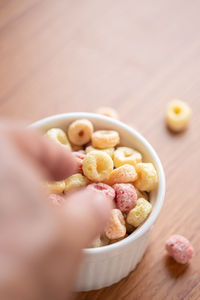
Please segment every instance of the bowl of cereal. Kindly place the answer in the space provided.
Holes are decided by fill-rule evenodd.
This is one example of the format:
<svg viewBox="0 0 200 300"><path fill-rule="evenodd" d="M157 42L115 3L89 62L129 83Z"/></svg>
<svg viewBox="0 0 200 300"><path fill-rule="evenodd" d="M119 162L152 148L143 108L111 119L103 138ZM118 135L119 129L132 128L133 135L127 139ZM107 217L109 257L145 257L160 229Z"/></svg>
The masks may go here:
<svg viewBox="0 0 200 300"><path fill-rule="evenodd" d="M165 177L162 165L158 156L150 144L136 130L117 120L97 114L77 112L51 116L36 122L30 126L38 129L55 141L59 143L69 151L73 151L79 165L77 173L61 182L48 183L47 186L53 201L58 201L60 195L84 186L105 194L114 203L110 221L103 234L95 239L88 249L83 249L83 259L80 268L76 286L76 291L85 291L103 288L119 281L133 271L141 260L146 250L153 225L158 217L164 200L165 190Z"/></svg>

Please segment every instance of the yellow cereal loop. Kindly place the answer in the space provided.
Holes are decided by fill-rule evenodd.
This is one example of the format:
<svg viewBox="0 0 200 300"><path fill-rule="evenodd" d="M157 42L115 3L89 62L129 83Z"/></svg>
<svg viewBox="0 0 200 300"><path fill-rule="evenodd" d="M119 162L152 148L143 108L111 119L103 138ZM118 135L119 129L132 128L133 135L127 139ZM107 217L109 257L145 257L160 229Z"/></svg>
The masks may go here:
<svg viewBox="0 0 200 300"><path fill-rule="evenodd" d="M64 147L68 150L71 151L71 146L64 131L62 129L58 128L51 128L53 129L49 129L46 133L46 136L50 138L52 140L56 142Z"/></svg>
<svg viewBox="0 0 200 300"><path fill-rule="evenodd" d="M113 169L113 162L110 156L106 153L102 151L92 151L88 153L87 153L82 163L82 169L85 176L89 179L93 181L98 182L102 181L108 177L112 171Z"/></svg>
<svg viewBox="0 0 200 300"><path fill-rule="evenodd" d="M114 164L114 165L116 168L121 166L125 164L129 164L134 166L138 163L142 161L142 154L137 151L131 148L127 147L118 147L114 152L113 158Z"/></svg>
<svg viewBox="0 0 200 300"><path fill-rule="evenodd" d="M85 119L82 119L72 122L68 128L68 136L70 141L75 145L81 146L87 143L91 140L91 138L93 131L93 125L89 120Z"/></svg>
<svg viewBox="0 0 200 300"><path fill-rule="evenodd" d="M95 150L98 151L102 151L106 153L112 158L113 158L114 151L114 147L103 149L99 150L101 149L94 148L93 146L89 146L87 147L86 148L86 153L88 153Z"/></svg>
<svg viewBox="0 0 200 300"><path fill-rule="evenodd" d="M174 100L169 103L166 110L166 120L168 127L172 130L177 132L185 129L188 125L191 115L191 110L189 106L184 102L180 100Z"/></svg>
<svg viewBox="0 0 200 300"><path fill-rule="evenodd" d="M44 185L44 186L50 194L58 194L63 192L65 188L65 181L58 181L56 182L46 182Z"/></svg>
<svg viewBox="0 0 200 300"><path fill-rule="evenodd" d="M119 118L118 114L116 110L110 107L101 107L97 109L96 112L97 113L105 116L108 117L116 119L120 119Z"/></svg>
<svg viewBox="0 0 200 300"><path fill-rule="evenodd" d="M141 198L137 200L137 204L133 209L129 211L126 221L131 225L135 227L137 227L146 220L146 219L151 212L152 211L152 207L151 203L144 199L145 198Z"/></svg>
<svg viewBox="0 0 200 300"><path fill-rule="evenodd" d="M115 169L111 172L109 177L106 179L105 183L112 185L116 183L123 183L134 182L137 178L137 174L135 169L132 165L126 164L121 166L120 167Z"/></svg>
<svg viewBox="0 0 200 300"><path fill-rule="evenodd" d="M112 209L111 213L111 217L110 221L105 230L105 234L109 239L114 240L112 239L117 239L121 238L125 236L126 232L125 220L123 215L119 209Z"/></svg>
<svg viewBox="0 0 200 300"><path fill-rule="evenodd" d="M114 147L118 144L119 144L120 140L119 135L117 131L109 130L97 130L99 131L95 131L92 135L92 146L96 148L102 149Z"/></svg>
<svg viewBox="0 0 200 300"><path fill-rule="evenodd" d="M151 163L138 163L136 167L136 170L138 175L138 179L134 182L134 186L138 189L142 191L146 191L148 192L156 188L158 183L158 177L157 172L153 164Z"/></svg>
<svg viewBox="0 0 200 300"><path fill-rule="evenodd" d="M68 192L82 187L87 185L89 183L88 179L84 176L82 174L78 173L79 174L75 174L69 177L65 180L65 192Z"/></svg>

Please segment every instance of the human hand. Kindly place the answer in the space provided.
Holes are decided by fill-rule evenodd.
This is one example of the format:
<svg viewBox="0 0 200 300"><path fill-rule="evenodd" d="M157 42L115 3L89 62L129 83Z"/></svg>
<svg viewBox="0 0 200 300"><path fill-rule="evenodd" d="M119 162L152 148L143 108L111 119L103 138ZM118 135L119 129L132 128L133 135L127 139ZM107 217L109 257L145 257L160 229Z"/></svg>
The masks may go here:
<svg viewBox="0 0 200 300"><path fill-rule="evenodd" d="M76 164L71 154L55 143L49 140L33 130L26 130L6 125L0 125L0 132L0 214L0 298L5 300L10 299L20 300L39 299L68 299L72 297L71 293L81 257L81 249L87 247L92 240L103 230L109 218L111 204L103 196L84 190L74 193L67 198L63 206L55 209L51 207L41 186L42 182L46 180L61 180L71 175L75 170Z"/></svg>

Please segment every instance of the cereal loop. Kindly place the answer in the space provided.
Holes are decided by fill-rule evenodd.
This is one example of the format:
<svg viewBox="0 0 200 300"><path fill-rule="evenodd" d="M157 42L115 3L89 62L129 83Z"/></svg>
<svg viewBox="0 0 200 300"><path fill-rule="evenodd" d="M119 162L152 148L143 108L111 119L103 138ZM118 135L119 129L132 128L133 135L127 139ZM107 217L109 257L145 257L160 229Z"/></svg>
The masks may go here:
<svg viewBox="0 0 200 300"><path fill-rule="evenodd" d="M51 128L53 129L49 129L46 133L46 136L57 143L64 147L68 150L71 151L71 146L64 131L62 129L58 128Z"/></svg>
<svg viewBox="0 0 200 300"><path fill-rule="evenodd" d="M137 204L136 205L133 209L129 211L126 221L131 225L135 227L137 227L146 220L146 219L151 212L152 208L152 207L151 203L144 199L145 198L141 198L137 200Z"/></svg>
<svg viewBox="0 0 200 300"><path fill-rule="evenodd" d="M68 129L68 136L70 141L75 145L81 146L87 143L91 140L91 138L93 131L93 126L91 122L89 120L85 119L79 119L81 120L77 120L71 123Z"/></svg>
<svg viewBox="0 0 200 300"><path fill-rule="evenodd" d="M96 151L102 151L106 153L112 158L113 158L114 151L114 147L103 149L99 150L101 149L94 148L93 146L88 146L86 149L86 153L88 153L95 150Z"/></svg>
<svg viewBox="0 0 200 300"><path fill-rule="evenodd" d="M137 178L137 174L135 168L131 165L130 165L127 164L113 170L110 175L108 179L104 181L106 183L110 185L112 185L116 183L125 183L134 182Z"/></svg>
<svg viewBox="0 0 200 300"><path fill-rule="evenodd" d="M83 165L82 167L84 175L89 179L93 181L97 182L105 180L109 176L113 169L113 162L109 155L104 152L100 151L90 151L85 157L83 161Z"/></svg>
<svg viewBox="0 0 200 300"><path fill-rule="evenodd" d="M110 130L98 130L92 134L92 146L96 148L102 149L114 147L120 142L120 140L118 132Z"/></svg>
<svg viewBox="0 0 200 300"><path fill-rule="evenodd" d="M176 132L183 130L187 127L191 116L191 110L189 106L184 102L179 100L174 100L168 104L166 111L166 120L168 127L172 130Z"/></svg>
<svg viewBox="0 0 200 300"><path fill-rule="evenodd" d="M134 186L138 189L142 191L146 191L148 192L156 188L158 183L158 177L157 172L153 164L151 163L138 163L136 167L136 170L138 175L138 179L134 182Z"/></svg>
<svg viewBox="0 0 200 300"><path fill-rule="evenodd" d="M121 166L125 164L129 164L134 166L138 163L142 161L142 154L137 151L131 148L125 147L119 147L114 151L113 162L114 160L114 165L116 168Z"/></svg>
<svg viewBox="0 0 200 300"><path fill-rule="evenodd" d="M101 107L97 109L96 113L103 115L107 117L113 118L115 119L119 119L119 118L118 114L116 110L110 107Z"/></svg>
<svg viewBox="0 0 200 300"><path fill-rule="evenodd" d="M179 263L184 264L188 263L190 259L194 256L194 250L190 242L183 236L176 234L177 235L172 235L166 242L165 247L169 255L173 257L175 261L176 261Z"/></svg>
<svg viewBox="0 0 200 300"><path fill-rule="evenodd" d="M136 190L135 189L132 184L126 184L123 183L119 184L115 184L113 187L115 191L115 197L116 207L121 210L122 213L127 213L133 208L136 206L137 196Z"/></svg>
<svg viewBox="0 0 200 300"><path fill-rule="evenodd" d="M126 233L126 230L124 217L120 210L118 209L113 209L111 213L111 218L109 223L105 230L105 233L108 238L112 240L113 239L118 239L124 237Z"/></svg>
<svg viewBox="0 0 200 300"><path fill-rule="evenodd" d="M115 190L111 187L108 185L104 183L92 183L87 186L87 189L100 193L101 193L108 199L112 201L113 199L114 201L115 195Z"/></svg>
<svg viewBox="0 0 200 300"><path fill-rule="evenodd" d="M65 193L68 192L72 191L79 188L86 186L89 182L87 178L81 174L75 174L69 177L65 180Z"/></svg>
<svg viewBox="0 0 200 300"><path fill-rule="evenodd" d="M50 194L59 194L63 192L65 188L65 181L58 181L56 182L46 182L44 185L44 186Z"/></svg>

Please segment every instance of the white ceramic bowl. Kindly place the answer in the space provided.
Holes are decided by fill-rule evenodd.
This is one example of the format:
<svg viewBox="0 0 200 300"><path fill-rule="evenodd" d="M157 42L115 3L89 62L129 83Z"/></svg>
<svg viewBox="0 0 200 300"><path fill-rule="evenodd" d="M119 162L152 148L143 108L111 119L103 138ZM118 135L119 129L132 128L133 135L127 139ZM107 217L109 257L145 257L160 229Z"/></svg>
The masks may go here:
<svg viewBox="0 0 200 300"><path fill-rule="evenodd" d="M153 208L152 212L146 221L129 236L120 242L99 248L83 249L83 258L78 277L76 288L77 291L85 291L97 289L111 285L119 281L133 271L142 258L146 249L151 231L154 223L159 215L164 200L165 190L165 177L162 165L156 153L150 144L137 132L132 128L119 121L96 114L88 113L67 113L49 117L41 120L31 125L31 127L38 128L44 132L53 127L58 127L66 130L67 126L74 120L82 118L90 119L96 129L112 129L118 131L120 135L121 144L127 146L135 148L143 154L143 160L147 162L152 162L156 168L159 176L159 183L157 189L152 192L150 197Z"/></svg>

